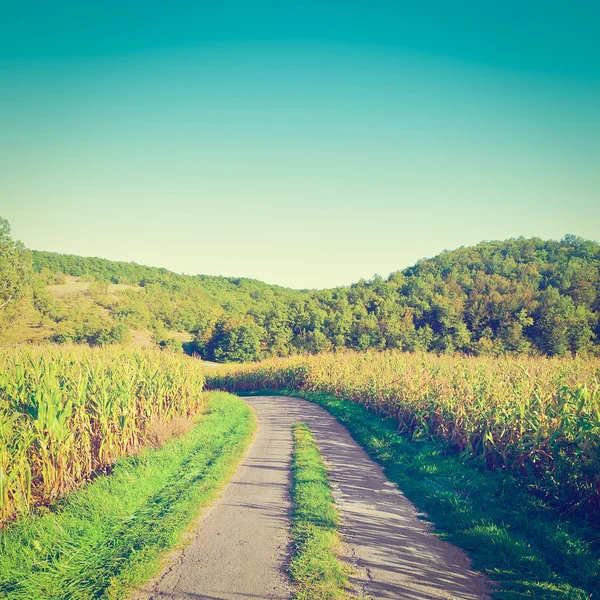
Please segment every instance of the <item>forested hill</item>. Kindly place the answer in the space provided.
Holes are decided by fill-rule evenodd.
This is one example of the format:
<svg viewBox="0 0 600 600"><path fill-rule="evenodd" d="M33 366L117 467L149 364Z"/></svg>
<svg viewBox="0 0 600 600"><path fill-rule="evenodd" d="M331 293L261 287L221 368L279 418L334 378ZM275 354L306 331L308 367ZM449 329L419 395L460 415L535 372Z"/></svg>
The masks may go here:
<svg viewBox="0 0 600 600"><path fill-rule="evenodd" d="M571 235L558 242L523 238L481 244L444 253L384 278L360 282L349 287L315 291L298 291L270 285L251 279L180 275L161 269L133 264L33 251L34 268L46 282L58 274L94 278L100 281L140 286L97 299L114 322L135 329L188 331L195 336L195 350L210 360L252 360L267 356L345 347L358 349L387 348L480 354L525 353L560 355L570 352L599 352L599 294L600 245Z"/></svg>
<svg viewBox="0 0 600 600"><path fill-rule="evenodd" d="M45 269L50 272L79 277L87 277L116 284L125 284L145 286L154 283L163 283L169 287L184 286L200 282L207 288L238 290L242 288L278 291L288 289L275 285L270 285L254 279L204 275L183 275L175 273L165 268L146 266L131 262L112 261L106 259L33 250L32 255L32 261L35 271L40 272Z"/></svg>

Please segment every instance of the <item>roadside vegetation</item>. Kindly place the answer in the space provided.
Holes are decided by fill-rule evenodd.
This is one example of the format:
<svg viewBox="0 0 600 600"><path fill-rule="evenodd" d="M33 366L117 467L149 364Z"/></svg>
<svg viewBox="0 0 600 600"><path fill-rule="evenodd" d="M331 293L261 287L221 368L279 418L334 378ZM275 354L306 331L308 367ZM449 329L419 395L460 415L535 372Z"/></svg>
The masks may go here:
<svg viewBox="0 0 600 600"><path fill-rule="evenodd" d="M499 587L493 597L499 600L520 600L526 598L553 600L595 600L600 592L600 533L583 522L551 512L543 502L525 493L511 476L500 472L490 473L464 462L440 442L416 442L397 433L395 421L376 416L362 406L324 394L302 393L303 397L316 402L328 410L346 426L354 437L384 468L387 476L398 485L405 495L427 514L441 536L465 549L474 560L474 567L485 572Z"/></svg>
<svg viewBox="0 0 600 600"><path fill-rule="evenodd" d="M338 555L341 539L338 531L339 517L330 488L329 479L320 453L314 438L307 425L303 423L296 423L293 430L292 483L291 493L293 505L292 530L293 554L290 566L291 579L296 585L294 596L296 600L342 600L350 597L348 591L348 569L340 562Z"/></svg>
<svg viewBox="0 0 600 600"><path fill-rule="evenodd" d="M33 507L46 505L107 469L120 457L138 452L143 446L167 436L171 430L185 427L186 421L205 410L203 369L199 361L183 360L172 354L156 351L141 352L112 348L99 348L46 346L29 348L0 350L0 525L20 515L27 514Z"/></svg>
<svg viewBox="0 0 600 600"><path fill-rule="evenodd" d="M159 448L149 448L136 455L118 460L108 475L99 477L84 487L51 504L49 508L24 517L0 530L0 597L12 600L88 600L100 598L123 598L128 590L135 587L159 570L161 554L178 543L197 515L201 507L209 503L233 472L250 441L254 426L253 414L243 401L229 394L211 393L203 400L206 409L196 417L194 429L181 436L172 439Z"/></svg>
<svg viewBox="0 0 600 600"><path fill-rule="evenodd" d="M571 359L455 357L388 352L384 353L341 353L273 360L211 372L207 385L232 391L248 391L264 389L283 389L325 393L361 404L376 414L394 419L397 430L416 441L431 439L443 441L463 459L491 471L510 472L521 481L525 490L559 512L578 515L600 526L600 360Z"/></svg>
<svg viewBox="0 0 600 600"><path fill-rule="evenodd" d="M600 529L597 517L599 429L598 362L573 359L503 359L440 357L423 354L369 353L365 354L340 354L275 360L211 372L207 385L240 393L283 393L313 400L335 415L374 459L384 466L387 475L434 522L437 532L464 549L474 558L474 566L499 584L498 598L514 600L523 598L592 599L600 595Z"/></svg>

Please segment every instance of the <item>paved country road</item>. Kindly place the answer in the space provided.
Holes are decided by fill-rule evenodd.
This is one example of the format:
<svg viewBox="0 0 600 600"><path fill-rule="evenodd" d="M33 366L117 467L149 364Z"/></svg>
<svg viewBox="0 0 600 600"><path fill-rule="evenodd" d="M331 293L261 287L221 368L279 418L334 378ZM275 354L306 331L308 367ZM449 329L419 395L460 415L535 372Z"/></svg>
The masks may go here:
<svg viewBox="0 0 600 600"><path fill-rule="evenodd" d="M289 599L293 593L286 574L286 564L289 555L290 467L292 444L292 423L305 421L313 431L329 470L336 500L342 514L342 534L346 543L346 558L356 570L355 587L359 596L377 599L424 600L446 599L469 600L489 598L490 585L487 579L469 568L469 561L462 551L431 534L429 526L418 517L418 513L334 417L316 405L301 399L271 396L246 398L256 411L259 425L256 437L233 479L217 501L205 511L194 539L183 551L170 557L171 561L164 571L134 594L134 600L210 600Z"/></svg>

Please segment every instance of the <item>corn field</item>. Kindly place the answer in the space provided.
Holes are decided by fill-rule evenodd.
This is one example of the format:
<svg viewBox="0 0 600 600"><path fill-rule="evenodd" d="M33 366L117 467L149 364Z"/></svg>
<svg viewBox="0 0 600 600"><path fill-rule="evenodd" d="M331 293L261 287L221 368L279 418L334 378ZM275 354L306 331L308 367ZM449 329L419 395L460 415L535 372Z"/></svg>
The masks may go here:
<svg viewBox="0 0 600 600"><path fill-rule="evenodd" d="M326 393L359 403L380 415L394 418L400 432L410 435L413 440L436 438L447 442L465 457L493 469L511 470L525 480L531 492L563 510L580 511L587 515L600 514L600 359L485 358L392 352L368 353L337 353L269 360L262 363L220 370L210 374L208 386L232 391L248 391L264 389L284 389Z"/></svg>
<svg viewBox="0 0 600 600"><path fill-rule="evenodd" d="M113 463L118 457L134 452L143 444L150 425L159 419L167 421L176 416L189 417L202 409L203 370L199 363L162 352L142 352L107 349L45 347L13 350L0 350L0 525L30 510L32 506L47 503L72 489L98 471Z"/></svg>

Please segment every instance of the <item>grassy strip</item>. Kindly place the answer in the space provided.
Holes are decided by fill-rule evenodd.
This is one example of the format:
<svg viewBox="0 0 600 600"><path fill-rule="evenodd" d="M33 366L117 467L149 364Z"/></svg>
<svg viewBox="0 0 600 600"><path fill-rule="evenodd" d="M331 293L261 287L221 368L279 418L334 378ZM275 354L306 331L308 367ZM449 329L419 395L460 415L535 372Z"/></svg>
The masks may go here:
<svg viewBox="0 0 600 600"><path fill-rule="evenodd" d="M128 590L146 580L159 569L161 553L175 546L198 513L200 508L210 502L233 472L249 443L254 429L254 419L251 411L244 402L228 393L209 393L207 411L193 430L157 449L118 461L112 473L69 495L49 513L25 518L0 532L0 596L13 600L85 600L101 598L123 598Z"/></svg>
<svg viewBox="0 0 600 600"><path fill-rule="evenodd" d="M328 476L319 450L312 434L306 423L296 423L293 432L294 445L292 464L292 490L293 510L292 533L294 552L290 566L291 579L297 584L295 595L296 600L339 600L349 597L346 591L348 584L346 571L336 556L336 551L340 543L340 535L337 528L339 517L330 488Z"/></svg>
<svg viewBox="0 0 600 600"><path fill-rule="evenodd" d="M313 401L326 409L338 419L377 462L383 466L387 475L417 507L426 512L441 536L466 550L473 559L474 568L483 571L500 586L494 597L503 600L518 600L529 598L556 600L587 600L600 598L600 533L582 523L551 511L539 500L524 492L510 475L477 468L474 464L466 462L442 443L411 441L409 437L397 434L395 422L377 416L358 404L321 393L265 390L251 394L281 394L301 397Z"/></svg>

